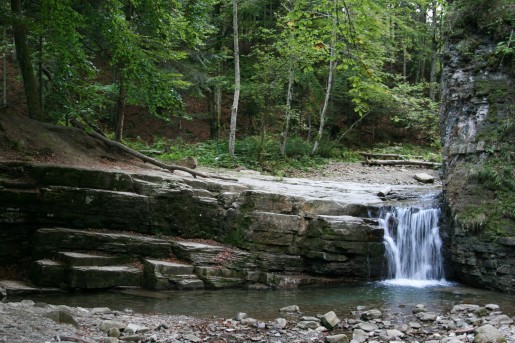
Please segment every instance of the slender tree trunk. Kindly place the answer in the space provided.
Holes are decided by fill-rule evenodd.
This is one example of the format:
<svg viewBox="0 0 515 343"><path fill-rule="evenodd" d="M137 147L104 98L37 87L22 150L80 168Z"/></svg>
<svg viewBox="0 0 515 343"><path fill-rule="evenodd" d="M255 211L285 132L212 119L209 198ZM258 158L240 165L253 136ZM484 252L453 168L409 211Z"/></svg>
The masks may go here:
<svg viewBox="0 0 515 343"><path fill-rule="evenodd" d="M31 53L27 41L27 29L23 21L23 17L21 0L11 0L11 10L15 17L12 24L16 49L17 57L22 75L29 113L29 116L34 119L41 120L43 119L43 115L39 101L38 86L34 74L31 58Z"/></svg>
<svg viewBox="0 0 515 343"><path fill-rule="evenodd" d="M406 82L407 76L407 64L406 51L406 47L403 47L403 78L404 82Z"/></svg>
<svg viewBox="0 0 515 343"><path fill-rule="evenodd" d="M328 106L332 88L333 75L336 67L335 45L336 39L336 31L333 31L333 37L330 49L331 49L330 55L329 72L328 76L326 92L323 106L320 115L320 123L318 133L312 150L311 155L313 155L317 152L323 133L325 122L325 118Z"/></svg>
<svg viewBox="0 0 515 343"><path fill-rule="evenodd" d="M44 101L44 90L43 69L43 37L44 36L40 35L39 40L39 46L38 57L39 61L38 66L39 91L39 100L42 113L44 114L44 108L45 110Z"/></svg>
<svg viewBox="0 0 515 343"><path fill-rule="evenodd" d="M234 157L235 144L236 128L238 109L239 100L241 83L240 76L239 49L238 24L238 4L237 0L233 0L233 21L234 43L234 56L235 78L235 85L233 103L231 110L230 134L229 139L229 152L231 157Z"/></svg>
<svg viewBox="0 0 515 343"><path fill-rule="evenodd" d="M219 139L220 137L221 124L222 106L222 91L221 86L217 84L217 85L214 86L214 100L215 122L215 138Z"/></svg>
<svg viewBox="0 0 515 343"><path fill-rule="evenodd" d="M117 105L116 122L115 141L121 142L123 138L124 120L126 97L127 91L124 80L122 76L120 76L119 94L118 99Z"/></svg>
<svg viewBox="0 0 515 343"><path fill-rule="evenodd" d="M7 53L7 49L3 52L2 56L3 74L2 83L3 81L3 106L7 105L7 61L6 57ZM3 42L7 48L7 37L6 28L4 25L3 32Z"/></svg>
<svg viewBox="0 0 515 343"><path fill-rule="evenodd" d="M432 101L436 101L436 93L435 89L436 77L437 55L438 44L436 34L437 36L437 22L436 24L437 16L437 7L436 3L432 3L432 19L433 17L432 26L432 37L431 46L432 50L431 59L430 80L429 91L429 97Z"/></svg>
<svg viewBox="0 0 515 343"><path fill-rule="evenodd" d="M285 157L285 152L287 141L287 137L288 135L291 116L291 104L293 93L293 89L295 70L293 66L293 61L290 61L289 75L287 92L285 120L284 129L281 135L282 140L281 142L280 151L282 156Z"/></svg>

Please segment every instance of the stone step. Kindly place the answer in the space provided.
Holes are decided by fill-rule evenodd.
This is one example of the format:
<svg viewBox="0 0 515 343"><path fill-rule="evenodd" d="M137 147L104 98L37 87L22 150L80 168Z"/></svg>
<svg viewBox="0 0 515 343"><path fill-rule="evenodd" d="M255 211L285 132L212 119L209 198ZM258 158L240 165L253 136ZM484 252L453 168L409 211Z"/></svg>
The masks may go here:
<svg viewBox="0 0 515 343"><path fill-rule="evenodd" d="M52 256L57 252L75 250L80 251L95 250L115 254L120 254L126 256L135 256L161 258L165 258L169 256L170 252L170 243L164 240L136 234L132 234L69 229L63 228L44 228L37 231L34 237L34 257L39 258Z"/></svg>
<svg viewBox="0 0 515 343"><path fill-rule="evenodd" d="M176 240L172 240L171 243L173 254L178 258L190 262L195 266L204 265L220 265L231 266L235 268L255 268L255 262L252 255L248 252L226 246L214 245L189 241Z"/></svg>
<svg viewBox="0 0 515 343"><path fill-rule="evenodd" d="M69 252L58 252L56 256L58 260L62 261L65 265L70 266L103 266L116 265L123 264L129 262L130 258L125 257L121 256L116 256L100 255L91 253Z"/></svg>
<svg viewBox="0 0 515 343"><path fill-rule="evenodd" d="M184 289L195 289L204 288L204 283L197 276L193 274L194 266L190 265L173 262L148 259L143 260L144 266L144 287L157 290Z"/></svg>
<svg viewBox="0 0 515 343"><path fill-rule="evenodd" d="M144 264L145 272L147 272L155 274L159 273L161 275L165 277L171 277L176 275L193 274L193 269L194 269L193 265L182 264L173 262L155 260L149 259L145 259Z"/></svg>
<svg viewBox="0 0 515 343"><path fill-rule="evenodd" d="M190 290L201 289L205 287L204 283L197 275L191 274L189 275L177 275L168 278L169 284L173 289L184 290Z"/></svg>
<svg viewBox="0 0 515 343"><path fill-rule="evenodd" d="M94 289L110 288L120 286L125 286L140 287L143 279L143 270L130 265L104 266L68 266L60 262L47 259L43 259L34 262L31 272L32 281L39 286L46 287Z"/></svg>
<svg viewBox="0 0 515 343"><path fill-rule="evenodd" d="M31 270L31 280L37 285L43 287L57 287L64 286L67 275L67 267L63 263L56 261L48 259L34 261Z"/></svg>
<svg viewBox="0 0 515 343"><path fill-rule="evenodd" d="M217 266L203 266L195 268L195 273L203 280L207 287L212 288L231 288L240 287L245 284L247 281L245 277L246 273L239 271L232 270L227 268L221 268Z"/></svg>
<svg viewBox="0 0 515 343"><path fill-rule="evenodd" d="M130 265L126 265L124 266L82 266L72 267L68 272L68 288L94 289L101 289L124 286L140 287L143 279L143 270Z"/></svg>

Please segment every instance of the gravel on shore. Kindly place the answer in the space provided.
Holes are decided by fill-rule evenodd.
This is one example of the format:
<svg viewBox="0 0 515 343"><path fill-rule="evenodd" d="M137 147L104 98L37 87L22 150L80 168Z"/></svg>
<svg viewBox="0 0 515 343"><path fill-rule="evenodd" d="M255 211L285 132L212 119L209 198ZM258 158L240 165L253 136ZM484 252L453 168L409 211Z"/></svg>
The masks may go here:
<svg viewBox="0 0 515 343"><path fill-rule="evenodd" d="M87 308L50 305L29 300L24 300L19 302L0 303L0 342L73 342L80 343L103 342L115 343L120 342L209 342L213 343L234 342L347 342L357 343L366 342L428 342L432 343L489 342L515 342L515 327L511 318L503 314L497 305L489 304L484 306L460 304L455 306L449 313L429 313L422 303L412 309L412 315L385 312L360 306L347 317L340 319L333 310L325 314L305 314L295 305L278 310L277 319L265 322L254 319L242 312L230 319L218 318L207 319L165 314L144 314L134 313L130 310L114 311L108 308Z"/></svg>

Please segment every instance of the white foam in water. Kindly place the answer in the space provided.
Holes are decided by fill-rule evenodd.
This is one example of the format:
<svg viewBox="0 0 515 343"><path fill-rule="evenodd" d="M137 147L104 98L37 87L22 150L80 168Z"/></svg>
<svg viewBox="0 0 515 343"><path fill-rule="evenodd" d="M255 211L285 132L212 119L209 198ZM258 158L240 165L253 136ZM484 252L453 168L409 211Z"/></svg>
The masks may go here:
<svg viewBox="0 0 515 343"><path fill-rule="evenodd" d="M403 286L419 288L431 287L440 286L450 286L454 284L444 279L436 280L426 280L404 279L389 279L380 282L380 284L391 286Z"/></svg>
<svg viewBox="0 0 515 343"><path fill-rule="evenodd" d="M384 241L388 267L388 280L381 282L387 285L409 286L420 288L431 286L440 286L450 284L444 279L443 266L443 260L441 252L442 242L439 233L438 220L439 222L440 209L422 209L410 207L408 208L396 208L380 217L380 222L384 230Z"/></svg>

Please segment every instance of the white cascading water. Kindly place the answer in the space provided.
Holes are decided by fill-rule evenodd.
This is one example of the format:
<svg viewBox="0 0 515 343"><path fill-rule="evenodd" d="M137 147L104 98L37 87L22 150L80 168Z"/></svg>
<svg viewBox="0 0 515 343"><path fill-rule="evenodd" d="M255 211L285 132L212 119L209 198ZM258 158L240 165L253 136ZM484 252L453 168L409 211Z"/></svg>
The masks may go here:
<svg viewBox="0 0 515 343"><path fill-rule="evenodd" d="M422 209L409 207L407 208L394 208L389 212L383 214L379 220L381 225L384 229L384 241L388 266L388 283L416 286L421 287L440 283L444 281L443 262L441 251L442 242L439 233L439 223L440 209Z"/></svg>

